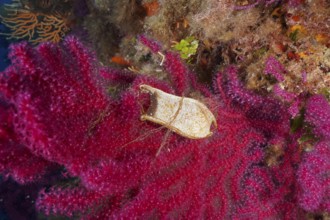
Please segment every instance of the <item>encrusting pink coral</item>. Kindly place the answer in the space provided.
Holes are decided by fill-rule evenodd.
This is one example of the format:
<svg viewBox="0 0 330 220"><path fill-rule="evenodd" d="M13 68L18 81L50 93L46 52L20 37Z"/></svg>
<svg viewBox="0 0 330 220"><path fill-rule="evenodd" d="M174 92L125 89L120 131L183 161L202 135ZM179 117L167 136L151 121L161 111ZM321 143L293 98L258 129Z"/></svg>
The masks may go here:
<svg viewBox="0 0 330 220"><path fill-rule="evenodd" d="M263 97L245 89L238 80L235 67L229 67L224 73L218 73L214 83L213 92L199 85L190 71L180 61L178 56L169 52L165 54L165 68L170 75L171 84L147 77L109 68L101 68L87 50L76 38L66 38L62 44L45 44L32 48L26 44L18 44L11 47L12 65L0 75L1 106L1 113L10 115L9 119L1 124L1 137L11 132L18 146L34 158L39 158L45 165L57 164L65 168L69 178L77 178L79 182L68 187L54 186L41 192L37 201L37 208L47 214L77 215L87 219L149 218L192 219L297 219L305 213L296 205L296 190L295 167L300 160L295 140L289 133L289 115L286 108L276 99ZM138 92L140 84L146 84L175 95L186 95L193 91L198 91L206 97L205 101L216 116L218 125L212 137L200 140L192 140L173 134L164 139L167 130L157 125L139 120L141 113L150 103L149 95ZM265 164L265 149L274 145L279 145L285 153L279 165L270 167ZM15 177L15 172L26 166L24 157L20 154L12 158L16 163L14 167L7 163L0 161L2 170ZM9 157L16 147L7 144L2 137L0 148L4 157ZM119 88L119 97L113 97L106 94L105 85ZM24 181L36 179L35 175L23 170L27 177ZM155 157L156 152L164 142L165 146L159 156ZM160 48L155 48L152 52L159 52ZM148 38L143 39L148 45Z"/></svg>

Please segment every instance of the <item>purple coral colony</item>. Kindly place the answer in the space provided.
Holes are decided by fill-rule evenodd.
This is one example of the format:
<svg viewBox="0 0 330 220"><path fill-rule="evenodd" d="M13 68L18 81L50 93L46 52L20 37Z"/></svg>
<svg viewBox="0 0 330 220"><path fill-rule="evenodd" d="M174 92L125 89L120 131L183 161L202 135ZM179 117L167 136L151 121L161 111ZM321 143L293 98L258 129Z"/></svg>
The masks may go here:
<svg viewBox="0 0 330 220"><path fill-rule="evenodd" d="M39 0L14 0L1 5L2 42L9 42L9 63L0 74L0 219L242 219L247 220L262 219L330 219L330 2L326 0L154 0ZM140 119L153 102L148 94L140 92L140 85L148 85L173 95L195 99L206 105L216 118L217 126L212 127L212 135L201 139L192 139L182 136L165 126ZM188 114L187 120L194 120L194 116Z"/></svg>

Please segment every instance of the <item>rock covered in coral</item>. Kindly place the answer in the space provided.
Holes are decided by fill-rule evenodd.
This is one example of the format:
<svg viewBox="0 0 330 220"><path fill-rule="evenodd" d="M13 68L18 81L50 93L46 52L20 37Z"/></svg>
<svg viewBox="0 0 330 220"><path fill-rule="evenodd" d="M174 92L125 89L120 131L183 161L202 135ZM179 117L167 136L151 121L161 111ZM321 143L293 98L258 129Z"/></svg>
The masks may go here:
<svg viewBox="0 0 330 220"><path fill-rule="evenodd" d="M203 5L203 1L199 0L159 0L159 8L158 13L152 16L146 17L145 22L145 30L151 34L157 39L164 43L165 45L169 45L171 40L180 40L186 36L189 32L189 25L191 17L199 11ZM148 2L147 0L143 2Z"/></svg>
<svg viewBox="0 0 330 220"><path fill-rule="evenodd" d="M130 0L115 1L101 0L86 0L88 6L89 12L88 16L85 17L83 26L88 31L89 39L93 44L98 56L99 60L105 64L110 63L110 58L118 52L121 39L125 36L134 36L137 34L142 32L143 26L143 19L146 15L145 10L140 1Z"/></svg>
<svg viewBox="0 0 330 220"><path fill-rule="evenodd" d="M119 2L89 1L91 14L84 20L91 38L97 40L93 42L103 64L113 64L111 57L121 57L125 60L127 65L139 70L149 72L151 67L142 62L149 56L137 57L135 49L135 34L146 32L160 41L169 49L173 44L189 37L194 37L198 42L197 54L192 57L190 65L194 68L202 81L210 83L213 78L212 74L225 67L234 64L241 70L240 74L248 88L263 94L271 93L276 80L268 75L264 75L264 65L269 57L274 57L283 65L287 72L281 81L284 90L299 95L307 92L312 94L329 93L329 44L329 33L328 20L329 8L326 0L306 1L253 1L211 0L203 1L199 0L189 1L184 0L176 1L169 0L165 1L148 0L138 1L124 1ZM148 10L147 5L156 5L157 12L149 15L144 13Z"/></svg>

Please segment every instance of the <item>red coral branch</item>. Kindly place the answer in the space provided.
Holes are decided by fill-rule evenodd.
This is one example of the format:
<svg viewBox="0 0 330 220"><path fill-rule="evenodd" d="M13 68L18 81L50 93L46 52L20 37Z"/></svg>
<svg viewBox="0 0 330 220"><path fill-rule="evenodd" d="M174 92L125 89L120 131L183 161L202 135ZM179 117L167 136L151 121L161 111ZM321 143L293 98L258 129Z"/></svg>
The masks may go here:
<svg viewBox="0 0 330 220"><path fill-rule="evenodd" d="M1 124L1 137L5 137L9 131L16 137L16 142L28 153L47 163L53 162L66 168L69 175L77 178L80 182L77 187L63 188L53 188L40 194L37 207L47 213L61 214L71 216L76 214L93 219L128 218L133 216L137 218L188 218L233 219L241 218L250 219L275 219L301 216L301 211L296 204L295 193L296 180L294 167L297 163L297 148L289 133L289 115L286 108L278 100L257 95L245 89L237 78L235 68L230 67L223 73L218 74L214 85L215 94L199 85L176 55L166 52L165 68L172 78L172 86L152 78L141 76L135 76L129 72L102 68L98 66L93 57L75 38L67 38L62 45L43 44L34 49L23 43L11 47L11 56L13 63L7 70L0 75L0 91L2 98L10 107L1 108L4 114L11 114L14 120ZM148 84L164 91L179 95L184 94L190 90L203 90L201 94L206 94L217 118L218 125L212 137L200 140L190 140L173 133L168 139L160 155L155 157L167 130L154 124L140 121L141 113L150 103L148 95L139 93L140 84ZM283 161L276 167L268 167L264 161L266 148L278 143L285 152ZM117 99L107 96L98 78L100 74L105 77L108 85L122 85ZM2 168L12 175L25 165L20 154L13 158L17 163L17 167L11 167L10 163L3 162ZM4 141L0 146L4 156L9 156L16 149ZM28 177L35 179L35 175L23 170ZM161 49L152 44L153 51L157 52Z"/></svg>

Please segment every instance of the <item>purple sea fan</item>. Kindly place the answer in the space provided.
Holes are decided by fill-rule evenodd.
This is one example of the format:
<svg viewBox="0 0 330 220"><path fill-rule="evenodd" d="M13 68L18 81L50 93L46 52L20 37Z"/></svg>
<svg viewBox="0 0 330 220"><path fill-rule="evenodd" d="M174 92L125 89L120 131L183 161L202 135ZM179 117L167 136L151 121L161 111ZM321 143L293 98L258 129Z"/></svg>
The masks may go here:
<svg viewBox="0 0 330 220"><path fill-rule="evenodd" d="M173 85L155 79L111 69L103 69L95 62L92 55L74 38L67 38L63 44L43 44L33 49L24 43L12 47L11 58L14 62L0 77L0 91L3 95L3 99L15 110L12 114L16 120L8 121L9 126L3 126L5 131L11 126L23 149L47 162L53 162L59 164L67 170L69 175L79 180L79 184L67 188L55 187L41 192L37 204L38 209L48 214L79 215L83 218L99 219L120 218L134 218L231 219L239 218L252 219L277 219L283 217L299 216L299 211L295 206L296 200L289 198L294 192L295 182L291 152L285 154L283 163L277 167L271 168L264 164L265 147L280 143L284 150L292 149L285 144L289 134L289 116L284 106L277 100L255 94L245 89L238 80L235 68L229 68L223 73L219 73L216 78L213 93L198 84L178 56L171 53L165 53L165 65ZM164 140L167 130L158 125L140 120L141 109L150 105L150 96L139 92L140 84L146 84L175 95L189 94L193 91L202 93L213 104L212 109L217 118L218 126L211 137L199 140L188 139L175 134ZM122 88L115 99L108 97L93 76L99 73L108 78L108 84ZM164 141L165 145L157 158L155 154ZM23 158L19 155L14 160L19 161ZM25 163L17 163L21 168ZM290 206L290 213L286 211ZM4 108L6 115L8 109ZM5 168L11 167L5 164Z"/></svg>
<svg viewBox="0 0 330 220"><path fill-rule="evenodd" d="M310 123L313 127L313 133L319 137L324 138L330 141L330 105L324 96L320 95L314 95L308 99L306 106L306 111L305 116L306 122Z"/></svg>
<svg viewBox="0 0 330 220"><path fill-rule="evenodd" d="M279 82L283 81L284 79L283 75L286 71L285 69L279 61L275 58L271 56L266 60L265 68L264 70L265 74L270 74L274 76Z"/></svg>
<svg viewBox="0 0 330 220"><path fill-rule="evenodd" d="M298 172L298 180L301 192L298 197L299 199L299 203L305 210L314 212L321 211L325 211L330 212L330 139L330 105L323 95L314 95L308 99L306 106L305 115L306 122L308 122L313 128L313 133L320 139L310 152L306 152L303 158L303 162L300 164Z"/></svg>
<svg viewBox="0 0 330 220"><path fill-rule="evenodd" d="M50 168L55 165L50 162L39 156L35 155L24 145L19 137L15 131L14 124L14 111L13 106L4 100L0 100L0 173L2 173L4 177L12 177L16 181L22 184L28 183L36 180L41 178L43 174L45 174L48 168Z"/></svg>
<svg viewBox="0 0 330 220"><path fill-rule="evenodd" d="M3 102L8 104L5 113L9 115L8 122L3 125L5 130L12 138L4 140L14 140L9 144L4 142L3 148L8 148L5 158L12 154L14 147L9 148L15 140L18 149L32 155L30 158L39 157L46 161L55 162L72 168L76 161L83 161L89 145L84 145L84 138L92 121L107 105L107 99L100 90L96 90L96 86L92 82L93 67L91 57L83 47L73 38L67 38L63 46L46 43L34 49L24 42L11 46L10 57L13 63L0 76L0 91ZM20 155L11 158L19 168L28 168L27 160L22 160ZM79 162L81 168L83 163Z"/></svg>
<svg viewBox="0 0 330 220"><path fill-rule="evenodd" d="M299 203L306 211L315 212L325 211L330 212L330 147L330 142L322 141L314 146L314 148L311 152L307 152L304 156L303 161L300 165L297 175L299 184L300 184L301 192L298 197Z"/></svg>

